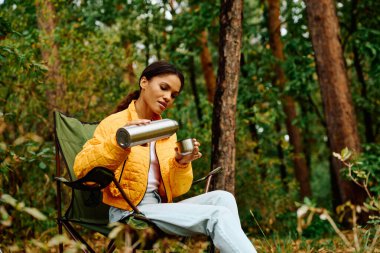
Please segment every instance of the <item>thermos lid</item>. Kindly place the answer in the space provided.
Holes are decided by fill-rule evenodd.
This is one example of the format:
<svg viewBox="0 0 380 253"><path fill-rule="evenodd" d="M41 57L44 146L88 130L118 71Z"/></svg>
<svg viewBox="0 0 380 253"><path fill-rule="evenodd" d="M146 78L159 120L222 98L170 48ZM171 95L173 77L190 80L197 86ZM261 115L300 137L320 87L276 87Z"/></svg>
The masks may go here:
<svg viewBox="0 0 380 253"><path fill-rule="evenodd" d="M119 128L116 135L117 143L123 148L128 148L130 143L131 143L130 138L130 134L123 128Z"/></svg>

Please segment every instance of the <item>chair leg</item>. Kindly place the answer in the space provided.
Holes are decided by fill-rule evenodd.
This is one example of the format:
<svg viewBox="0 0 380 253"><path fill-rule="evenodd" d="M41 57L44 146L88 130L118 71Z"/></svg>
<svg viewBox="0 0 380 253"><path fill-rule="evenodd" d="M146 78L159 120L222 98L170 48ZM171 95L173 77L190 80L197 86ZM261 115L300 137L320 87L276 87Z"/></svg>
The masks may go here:
<svg viewBox="0 0 380 253"><path fill-rule="evenodd" d="M212 240L211 239L210 237L209 242L210 240L209 253L215 253L216 251L215 250L215 246Z"/></svg>
<svg viewBox="0 0 380 253"><path fill-rule="evenodd" d="M135 252L135 249L133 249L132 236L131 232L133 231L128 227L126 228L125 243L124 241L126 248L125 252ZM111 253L116 249L116 245L115 240L111 240L108 245L107 248L107 253Z"/></svg>
<svg viewBox="0 0 380 253"><path fill-rule="evenodd" d="M58 233L59 235L63 235L62 225L61 221L59 221L57 222L58 226ZM61 242L59 245L59 253L63 253L63 245Z"/></svg>
<svg viewBox="0 0 380 253"><path fill-rule="evenodd" d="M81 237L79 233L75 231L75 230L69 222L63 222L63 227L64 225L66 229L70 234L71 236L74 240L79 241L83 244L85 245L87 250L82 250L85 252L95 253L95 252L85 240Z"/></svg>
<svg viewBox="0 0 380 253"><path fill-rule="evenodd" d="M132 240L132 230L127 224L126 228L125 235L124 243L126 248L125 251L126 253L130 253L134 252Z"/></svg>
<svg viewBox="0 0 380 253"><path fill-rule="evenodd" d="M107 247L107 253L112 253L115 249L116 247L115 240L111 240Z"/></svg>

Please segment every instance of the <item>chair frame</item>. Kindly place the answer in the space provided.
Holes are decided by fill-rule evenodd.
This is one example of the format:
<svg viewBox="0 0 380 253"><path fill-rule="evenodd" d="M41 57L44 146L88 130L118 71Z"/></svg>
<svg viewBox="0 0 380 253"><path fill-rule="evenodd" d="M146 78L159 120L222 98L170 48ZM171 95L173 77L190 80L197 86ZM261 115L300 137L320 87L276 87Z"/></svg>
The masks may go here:
<svg viewBox="0 0 380 253"><path fill-rule="evenodd" d="M130 215L139 220L142 220L153 226L156 230L160 231L156 225L142 214L139 210L128 198L118 181L115 177L113 172L103 167L98 167L94 168L82 178L72 181L61 177L62 169L62 159L67 169L68 166L64 155L60 145L57 133L56 121L56 117L54 113L54 137L56 153L55 155L56 165L56 177L55 177L57 193L56 201L57 211L57 218L58 232L61 236L63 233L63 227L75 241L79 241L87 247L82 251L85 252L96 253L91 247L75 229L70 223L62 214L62 184L64 184L72 189L91 191L100 190L108 186L112 182L114 183L120 192L123 198L132 208L134 212ZM214 175L220 172L223 169L219 166L204 177L197 180L193 181L193 185L207 180L206 182L205 193L209 191L211 181ZM116 247L114 238L108 244L106 252L112 253ZM215 246L210 239L210 245L209 252L215 252ZM63 244L59 244L59 252L63 253ZM73 118L84 124L98 124L98 122L91 123L83 122L75 118ZM86 182L95 182L95 185L87 185ZM63 113L59 112L55 112L63 115L69 117Z"/></svg>

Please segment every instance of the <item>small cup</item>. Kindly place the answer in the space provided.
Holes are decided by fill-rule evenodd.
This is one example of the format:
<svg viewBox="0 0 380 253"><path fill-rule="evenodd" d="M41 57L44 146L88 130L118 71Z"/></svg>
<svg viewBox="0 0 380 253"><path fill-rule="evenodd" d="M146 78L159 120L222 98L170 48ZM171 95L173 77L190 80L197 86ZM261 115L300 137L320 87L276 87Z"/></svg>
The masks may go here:
<svg viewBox="0 0 380 253"><path fill-rule="evenodd" d="M186 138L188 139L184 139L177 142L177 146L179 150L179 152L183 155L187 155L193 152L194 148L194 146L193 139L191 138Z"/></svg>

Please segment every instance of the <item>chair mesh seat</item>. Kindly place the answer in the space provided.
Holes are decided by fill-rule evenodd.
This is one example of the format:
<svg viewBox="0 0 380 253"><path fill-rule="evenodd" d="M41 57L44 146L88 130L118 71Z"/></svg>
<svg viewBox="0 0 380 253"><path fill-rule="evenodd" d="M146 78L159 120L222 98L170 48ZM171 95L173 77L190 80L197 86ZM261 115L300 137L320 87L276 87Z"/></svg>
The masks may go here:
<svg viewBox="0 0 380 253"><path fill-rule="evenodd" d="M58 149L56 152L60 153L63 160L71 181L77 180L73 168L76 155L81 151L83 146L88 139L92 138L94 132L98 124L99 123L84 123L75 118L67 116L59 112L55 112L54 116L55 122L55 129L56 141L58 145ZM58 217L65 220L88 226L94 225L94 230L97 230L97 227L107 225L109 221L108 214L109 206L102 203L102 195L101 191L88 191L72 190L71 201L70 205L67 209L63 217ZM106 229L100 229L104 233Z"/></svg>

